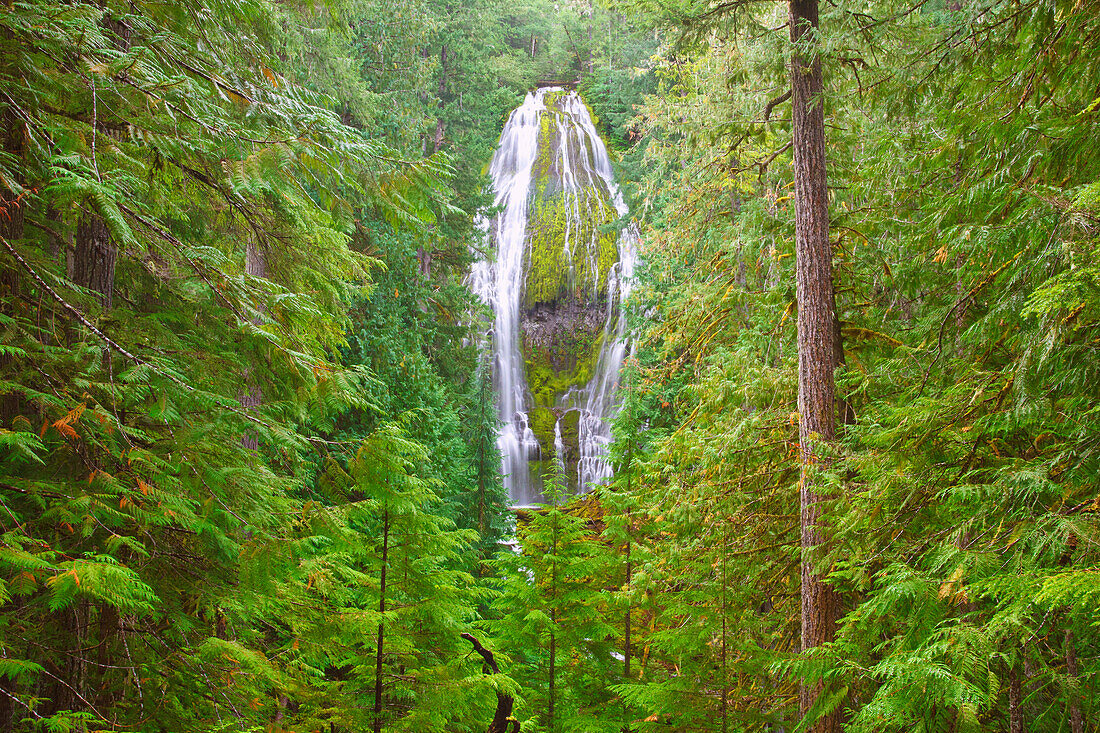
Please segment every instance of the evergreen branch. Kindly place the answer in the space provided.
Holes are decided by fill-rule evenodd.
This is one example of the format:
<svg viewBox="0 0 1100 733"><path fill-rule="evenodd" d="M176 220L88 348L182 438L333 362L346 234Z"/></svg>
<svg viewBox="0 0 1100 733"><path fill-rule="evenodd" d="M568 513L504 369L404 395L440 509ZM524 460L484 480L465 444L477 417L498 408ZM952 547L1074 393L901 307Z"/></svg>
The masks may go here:
<svg viewBox="0 0 1100 733"><path fill-rule="evenodd" d="M768 121L771 113L776 106L790 99L792 95L792 91L788 89L785 93L769 101L766 106L764 111L763 118L764 121Z"/></svg>
<svg viewBox="0 0 1100 733"><path fill-rule="evenodd" d="M38 713L30 706L18 697L5 689L4 686L0 685L0 692L15 702L19 703L22 706L36 718L41 720L42 716Z"/></svg>
<svg viewBox="0 0 1100 733"><path fill-rule="evenodd" d="M719 4L707 11L694 16L686 14L683 15L680 22L689 27L692 23L699 23L735 10L764 2L767 0L729 0Z"/></svg>
<svg viewBox="0 0 1100 733"><path fill-rule="evenodd" d="M765 159L756 164L759 170L759 174L762 176L766 171L769 165L780 155L791 149L793 145L793 141L791 141L778 150L773 153Z"/></svg>
<svg viewBox="0 0 1100 733"><path fill-rule="evenodd" d="M19 488L9 483L0 483L0 489L17 492L27 495L39 495L57 499L71 499L72 497L48 491L33 491Z"/></svg>
<svg viewBox="0 0 1100 733"><path fill-rule="evenodd" d="M163 370L156 365L135 355L119 344L89 321L77 308L69 303L52 288L14 248L5 237L0 236L0 241L16 260L53 299L110 348L137 364L147 367L152 371L174 383L189 393L213 396L218 407L229 410L254 423L272 430L275 426L249 413L241 408L221 403L218 397L196 389L179 378Z"/></svg>
<svg viewBox="0 0 1100 733"><path fill-rule="evenodd" d="M46 233L59 241L64 241L62 235L53 228L46 225L31 218L24 217L24 222Z"/></svg>
<svg viewBox="0 0 1100 733"><path fill-rule="evenodd" d="M174 376L162 372L157 367L134 355L118 344L94 325L74 306L69 303L56 292L33 268L16 250L5 237L0 236L0 241L16 260L31 276L52 298L86 327L110 347L127 358L135 362L151 368L159 374L175 382L189 391L195 390Z"/></svg>
<svg viewBox="0 0 1100 733"><path fill-rule="evenodd" d="M71 685L66 681L50 672L46 668L41 668L42 673L50 677L70 690L75 697L77 698L102 721L110 725L111 721L101 714L97 708Z"/></svg>
<svg viewBox="0 0 1100 733"><path fill-rule="evenodd" d="M245 100L250 104L255 104L256 101L243 92L233 88L222 81L202 71L171 53L164 50L165 55L180 66L198 76L205 79L219 88L229 93L240 97Z"/></svg>
<svg viewBox="0 0 1100 733"><path fill-rule="evenodd" d="M185 251L186 245L173 235L123 204L119 203L119 209L130 216L166 241L175 246L181 255L207 285L216 298L221 300L226 307L241 321L248 320L235 306L210 280L204 268L200 267Z"/></svg>
<svg viewBox="0 0 1100 733"><path fill-rule="evenodd" d="M976 285L964 296L958 300L945 316L939 325L937 351L936 355L926 370L920 388L917 393L918 397L922 394L933 368L943 354L943 342L946 324L955 312L970 303L977 294L1023 254L1022 249ZM1058 228L1058 224L1055 225L1054 233Z"/></svg>
<svg viewBox="0 0 1100 733"><path fill-rule="evenodd" d="M182 170L196 180L221 194L227 203L241 215L257 237L257 243L265 243L267 238L259 226L252 218L244 206L207 174L179 161L172 161Z"/></svg>

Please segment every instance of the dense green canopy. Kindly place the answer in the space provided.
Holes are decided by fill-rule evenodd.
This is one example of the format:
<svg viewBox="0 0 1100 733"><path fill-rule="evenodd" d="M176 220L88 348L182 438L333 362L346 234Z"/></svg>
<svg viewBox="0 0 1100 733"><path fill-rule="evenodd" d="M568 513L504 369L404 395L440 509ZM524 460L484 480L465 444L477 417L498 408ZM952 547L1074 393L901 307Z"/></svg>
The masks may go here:
<svg viewBox="0 0 1100 733"><path fill-rule="evenodd" d="M1100 359L1100 8L1088 0L822 3L820 30L796 49L823 61L829 228L842 364L835 370L839 437L816 468L824 515L821 546L801 548L798 348L788 15L782 3L707 0L235 1L18 0L0 6L0 730L22 731L484 731L505 699L522 731L807 731L836 711L848 731L1086 731L1100 719L1100 642L1094 609L1100 600ZM484 314L464 282L470 263L488 246L474 219L493 203L485 171L507 113L538 83L577 85L598 121L642 232L642 263L627 308L634 332L612 447L616 478L573 503L512 515L502 488L489 354L478 353ZM843 599L834 641L802 651L800 563L809 563ZM820 681L824 693L803 717L798 686ZM465 632L495 655L495 673L462 637ZM557 283L549 255L534 280ZM607 237L621 223L606 218L589 226ZM548 460L550 489L566 482Z"/></svg>

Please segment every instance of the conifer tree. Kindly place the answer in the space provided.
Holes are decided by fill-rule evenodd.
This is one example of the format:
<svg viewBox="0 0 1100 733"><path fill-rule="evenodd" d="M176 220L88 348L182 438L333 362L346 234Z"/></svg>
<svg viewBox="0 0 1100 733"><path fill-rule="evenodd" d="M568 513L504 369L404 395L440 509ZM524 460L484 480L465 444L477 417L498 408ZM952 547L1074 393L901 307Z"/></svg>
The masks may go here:
<svg viewBox="0 0 1100 733"><path fill-rule="evenodd" d="M606 621L603 580L606 576L607 549L593 539L584 519L571 513L555 502L531 512L529 524L517 530L520 553L502 553L497 567L501 594L493 606L500 619L492 622L498 648L507 650L513 659L513 676L522 687L526 705L516 708L517 719L538 721L539 729L550 732L619 730L623 722L613 709L608 709L610 679L614 674L611 653L616 629ZM547 497L558 503L565 494L560 466L547 476Z"/></svg>
<svg viewBox="0 0 1100 733"><path fill-rule="evenodd" d="M150 719L172 730L206 729L217 721L284 722L299 708L308 672L267 658L291 626L307 630L320 614L297 613L288 599L303 593L311 578L293 571L296 548L327 539L300 535L293 525L310 464L303 456L328 443L318 435L365 384L361 373L341 369L329 359L342 337L344 307L372 261L348 248L345 233L353 206L408 223L430 215L422 206L441 186L439 165L396 163L385 147L344 125L322 97L299 86L276 52L282 21L268 4L163 4L27 2L0 13L2 111L15 140L0 158L7 227L0 251L4 273L3 454L3 572L4 676L1 716L7 726L131 726ZM242 240L264 248L266 278L250 277ZM246 369L265 402L254 411L240 409ZM256 451L241 446L241 435L255 436Z"/></svg>
<svg viewBox="0 0 1100 733"><path fill-rule="evenodd" d="M836 398L833 372L842 354L833 288L832 263L829 229L822 64L819 48L819 12L817 0L789 0L790 39L794 47L790 62L798 333L799 389L798 393L801 512L801 648L805 652L832 640L841 610L838 594L826 581L819 561L812 553L828 541L822 505L827 493L820 472L828 466L836 437ZM800 694L800 711L806 716L822 696L824 688L821 679L804 680ZM840 730L840 717L829 709L811 729L817 733L834 733Z"/></svg>

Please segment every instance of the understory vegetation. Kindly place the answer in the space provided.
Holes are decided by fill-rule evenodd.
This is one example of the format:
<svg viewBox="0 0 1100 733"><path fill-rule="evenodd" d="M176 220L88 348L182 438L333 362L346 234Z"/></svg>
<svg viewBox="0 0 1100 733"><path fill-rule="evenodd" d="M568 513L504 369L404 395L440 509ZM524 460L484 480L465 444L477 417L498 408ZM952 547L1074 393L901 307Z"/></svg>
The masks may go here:
<svg viewBox="0 0 1100 733"><path fill-rule="evenodd" d="M16 0L0 7L0 730L22 731L418 731L562 733L697 731L1095 731L1100 720L1100 390L1100 8L1094 0L824 3L818 30L792 44L786 4L711 0L469 0L243 0ZM597 119L641 234L640 263L628 308L633 344L623 374L610 484L572 498L557 461L544 461L549 507L514 513L502 485L490 355L477 352L484 311L464 281L488 241L474 222L493 205L486 168L507 115L539 83L575 85ZM791 55L821 58L835 334L836 434L808 468L801 438ZM543 434L552 430L551 393L588 378L592 337L574 332L575 343L538 345L567 368L528 364ZM807 567L840 599L830 642L803 644ZM600 254L573 286L599 292L619 227L603 201L583 230ZM820 542L805 543L805 476L820 496ZM547 298L570 283L553 269L552 246L533 267ZM543 201L552 230L561 196Z"/></svg>

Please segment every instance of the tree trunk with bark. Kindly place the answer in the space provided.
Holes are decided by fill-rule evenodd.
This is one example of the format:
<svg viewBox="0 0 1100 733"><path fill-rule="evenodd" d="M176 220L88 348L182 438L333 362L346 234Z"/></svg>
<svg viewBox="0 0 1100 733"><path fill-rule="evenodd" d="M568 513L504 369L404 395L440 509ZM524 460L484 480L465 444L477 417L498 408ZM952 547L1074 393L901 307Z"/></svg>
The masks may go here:
<svg viewBox="0 0 1100 733"><path fill-rule="evenodd" d="M507 733L509 722L513 723L518 731L518 723L512 716L514 701L513 697L502 692L497 691L497 706L493 718L486 733ZM493 674L501 674L493 653L482 645L476 637L468 633L461 633L460 636L471 643L476 651L482 658L484 662L484 670Z"/></svg>
<svg viewBox="0 0 1100 733"><path fill-rule="evenodd" d="M624 625L624 679L630 679L631 675L631 656L632 650L631 646L632 604L628 598L625 614ZM633 568L631 555L632 545L629 537L626 544L626 550L625 587L629 591Z"/></svg>
<svg viewBox="0 0 1100 733"><path fill-rule="evenodd" d="M826 181L822 68L816 39L819 17L817 0L789 0L790 38L794 46L790 68L792 92L793 151L798 317L799 386L798 404L801 470L800 485L802 651L811 649L834 639L840 605L838 594L826 583L824 574L815 569L813 548L823 545L827 538L820 505L824 499L819 472L827 464L836 438L836 407L834 371L838 361L838 328L833 289ZM804 681L800 690L800 710L804 715L825 691L822 679ZM835 712L820 718L811 730L815 733L833 733L841 730L842 716Z"/></svg>
<svg viewBox="0 0 1100 733"><path fill-rule="evenodd" d="M15 192L6 189L0 195L0 235L9 240L21 238L23 234L23 203ZM24 122L12 109L8 109L2 114L3 133L3 147L5 152L17 160L21 160L23 156L26 127Z"/></svg>
<svg viewBox="0 0 1100 733"><path fill-rule="evenodd" d="M1008 674L1009 733L1024 733L1024 729L1022 709L1023 693L1023 687L1019 671L1015 668L1011 668Z"/></svg>
<svg viewBox="0 0 1100 733"><path fill-rule="evenodd" d="M24 202L16 192L9 189L0 191L0 235L8 242L24 237ZM15 160L21 160L23 156L25 136L25 122L9 107L1 116L3 127L2 133L4 151ZM13 417L21 412L24 403L15 391L0 397L0 420L7 426ZM20 274L13 268L0 273L0 292L7 291L14 299L20 292ZM12 716L8 698L3 693L6 678L1 678L0 684L0 705L0 722ZM0 367L6 367L14 362L15 357L3 354L0 358Z"/></svg>
<svg viewBox="0 0 1100 733"><path fill-rule="evenodd" d="M549 687L548 691L549 695L548 706L548 729L551 733L555 733L556 729L555 718L555 705L556 687L555 683L556 671L556 635L552 632L550 636L549 653ZM551 611L551 618L552 624L556 624L555 612Z"/></svg>
<svg viewBox="0 0 1100 733"><path fill-rule="evenodd" d="M106 224L96 213L84 213L78 223L74 247L72 279L74 283L97 293L101 302L105 309L111 309L113 301L113 288L118 251L116 246L112 240Z"/></svg>
<svg viewBox="0 0 1100 733"><path fill-rule="evenodd" d="M245 257L245 274L262 279L267 277L267 269L266 254L259 244L250 240L246 246ZM255 383L252 377L252 369L247 369L244 376L245 385L239 401L242 408L251 410L262 404L263 397L261 387ZM244 447L251 450L259 450L259 436L254 432L246 432L242 439ZM259 318L255 318L254 323L259 324Z"/></svg>
<svg viewBox="0 0 1100 733"><path fill-rule="evenodd" d="M1064 651L1067 668L1067 676L1072 683L1078 683L1078 665L1072 630L1066 629L1064 639ZM1069 695L1069 712L1071 733L1084 733L1084 727L1082 713L1077 689L1072 689Z"/></svg>
<svg viewBox="0 0 1100 733"><path fill-rule="evenodd" d="M442 147L445 137L446 127L443 117L443 113L446 107L445 96L447 88L448 66L448 48L445 43L441 48L440 55L440 77L438 87L438 104L437 102L438 114L436 128L433 143L433 152L438 152Z"/></svg>
<svg viewBox="0 0 1100 733"><path fill-rule="evenodd" d="M373 733L380 733L382 726L382 698L383 686L382 682L383 662L384 624L382 618L386 609L386 593L389 535L390 526L388 511L383 514L383 543L380 579L380 593L379 608L380 618L377 633L376 656L375 665L376 669L374 710L373 723Z"/></svg>

